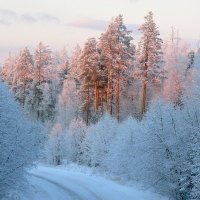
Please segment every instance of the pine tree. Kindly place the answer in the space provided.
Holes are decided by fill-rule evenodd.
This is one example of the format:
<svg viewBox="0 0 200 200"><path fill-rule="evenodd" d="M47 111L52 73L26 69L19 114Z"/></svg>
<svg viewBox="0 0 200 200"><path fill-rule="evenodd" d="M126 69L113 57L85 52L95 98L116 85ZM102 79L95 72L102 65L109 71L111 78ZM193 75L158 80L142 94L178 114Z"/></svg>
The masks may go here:
<svg viewBox="0 0 200 200"><path fill-rule="evenodd" d="M48 48L48 46L44 45L41 41L38 45L38 46L35 51L34 57L35 65L35 70L34 79L37 80L37 81L39 85L43 82L45 82L47 77L45 77L45 69L50 65L51 61L51 52Z"/></svg>
<svg viewBox="0 0 200 200"><path fill-rule="evenodd" d="M99 55L97 49L97 43L95 38L91 38L86 42L82 53L80 59L80 67L82 71L82 73L80 77L81 83L80 93L82 97L83 101L81 108L85 113L85 120L87 125L88 125L92 116L92 110L92 105L95 105L95 101L93 97L95 96L97 101L98 96L96 96L97 94L96 95L98 88L98 69Z"/></svg>
<svg viewBox="0 0 200 200"><path fill-rule="evenodd" d="M120 117L120 98L122 91L125 91L125 88L123 88L123 84L127 82L128 76L128 72L130 67L133 67L133 61L135 57L135 47L131 42L133 39L130 35L131 32L127 30L126 26L123 23L123 19L122 15L120 15L115 18L115 22L117 27L117 34L116 32L117 37L117 41L118 43L116 49L116 54L115 61L113 69L114 78L116 79L116 117L119 121Z"/></svg>
<svg viewBox="0 0 200 200"><path fill-rule="evenodd" d="M104 34L101 35L100 42L99 46L101 50L101 53L104 57L104 62L106 63L107 69L107 111L111 114L113 114L114 110L113 111L114 93L115 86L116 88L116 112L117 118L119 118L120 106L120 81L125 73L130 63L130 59L134 59L134 45L131 44L132 39L133 39L130 35L131 31L127 31L126 27L123 22L123 18L121 14L112 20L112 21L107 30Z"/></svg>
<svg viewBox="0 0 200 200"><path fill-rule="evenodd" d="M145 18L145 22L140 28L141 33L143 34L140 42L139 43L139 47L137 51L138 65L138 73L139 77L142 79L142 101L141 112L142 116L146 111L147 99L147 84L156 80L160 80L162 77L163 72L160 65L162 61L162 39L159 38L160 32L159 34L158 28L155 23L153 19L153 13L149 12L147 16Z"/></svg>
<svg viewBox="0 0 200 200"><path fill-rule="evenodd" d="M194 67L195 53L193 50L189 52L188 55L188 62L186 70L186 77L187 75L192 68Z"/></svg>
<svg viewBox="0 0 200 200"><path fill-rule="evenodd" d="M41 106L41 118L42 122L49 121L53 122L55 116L56 110L57 94L53 84L52 82L48 83L45 83L44 82L42 91L43 90Z"/></svg>
<svg viewBox="0 0 200 200"><path fill-rule="evenodd" d="M82 72L81 71L79 63L80 59L80 58L82 51L79 45L77 45L74 50L71 57L70 56L69 63L69 74L70 78L73 78L75 80L76 84L77 91L80 87L80 77Z"/></svg>
<svg viewBox="0 0 200 200"><path fill-rule="evenodd" d="M13 80L12 87L15 93L16 98L20 103L22 106L23 107L24 107L26 99L29 93L31 82L32 84L33 76L33 59L27 47L22 50L21 51L18 59L16 64L15 73L13 77Z"/></svg>
<svg viewBox="0 0 200 200"><path fill-rule="evenodd" d="M98 80L98 113L102 114L100 115L102 116L106 110L106 107L105 109L107 98L106 100L107 92L107 85L108 79L107 81L108 76L108 72L106 60L106 57L103 52L101 48L99 43L97 49L98 50L99 56L98 73L99 71Z"/></svg>
<svg viewBox="0 0 200 200"><path fill-rule="evenodd" d="M51 52L48 48L48 46L43 45L43 43L41 41L35 51L34 58L35 63L34 64L34 80L31 89L31 95L28 102L29 106L33 113L34 114L36 114L36 116L35 116L37 120L41 120L42 118L41 114L43 109L42 107L44 83L48 82L50 80L49 73L50 73L48 67L50 66L51 62Z"/></svg>
<svg viewBox="0 0 200 200"><path fill-rule="evenodd" d="M56 78L58 82L58 92L61 92L62 90L63 85L64 81L67 77L69 74L69 58L68 53L65 47L59 52L55 52L52 59L53 60L53 64L52 66L54 73L55 80Z"/></svg>
<svg viewBox="0 0 200 200"><path fill-rule="evenodd" d="M13 81L14 72L16 67L16 56L13 56L10 52L9 55L7 59L6 59L2 69L0 71L1 76L2 80L6 82L10 85L12 85Z"/></svg>

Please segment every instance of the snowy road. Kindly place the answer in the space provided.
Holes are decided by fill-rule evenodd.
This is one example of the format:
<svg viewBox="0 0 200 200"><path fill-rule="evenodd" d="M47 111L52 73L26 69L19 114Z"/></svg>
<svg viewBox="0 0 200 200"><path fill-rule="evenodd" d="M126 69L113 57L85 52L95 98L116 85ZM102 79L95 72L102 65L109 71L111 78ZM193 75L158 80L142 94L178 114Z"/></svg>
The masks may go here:
<svg viewBox="0 0 200 200"><path fill-rule="evenodd" d="M47 167L39 167L29 172L29 180L31 184L33 189L32 193L24 197L25 199L34 200L163 200L165 199L156 194L139 190L129 187L121 185L109 180L99 177L86 174L79 172L68 171L66 170Z"/></svg>

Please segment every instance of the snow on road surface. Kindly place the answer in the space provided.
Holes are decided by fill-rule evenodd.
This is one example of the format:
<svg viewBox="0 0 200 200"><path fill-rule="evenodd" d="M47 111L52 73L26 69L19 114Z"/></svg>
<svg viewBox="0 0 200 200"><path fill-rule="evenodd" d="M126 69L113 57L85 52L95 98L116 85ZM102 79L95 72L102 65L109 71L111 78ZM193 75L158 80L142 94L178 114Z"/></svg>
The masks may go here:
<svg viewBox="0 0 200 200"><path fill-rule="evenodd" d="M68 170L40 166L35 169L31 170L29 173L28 179L33 189L32 192L23 197L23 199L28 200L167 200L159 195L146 191L138 190L131 187L124 186L111 181L101 177L85 174L81 172L76 172Z"/></svg>

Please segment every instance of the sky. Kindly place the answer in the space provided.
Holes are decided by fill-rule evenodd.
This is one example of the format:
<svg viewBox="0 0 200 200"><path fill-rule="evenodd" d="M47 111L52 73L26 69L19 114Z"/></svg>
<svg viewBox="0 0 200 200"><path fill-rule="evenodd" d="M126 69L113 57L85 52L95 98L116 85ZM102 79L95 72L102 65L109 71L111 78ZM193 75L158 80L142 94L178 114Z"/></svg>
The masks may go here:
<svg viewBox="0 0 200 200"><path fill-rule="evenodd" d="M144 17L149 11L153 11L155 20L160 31L162 37L165 38L169 36L171 31L171 27L176 27L179 33L179 37L192 41L198 41L200 38L200 26L198 21L200 20L200 0L0 0L0 62L6 58L9 52L14 53L25 46L33 48L41 41L50 46L53 50L55 49L59 50L65 46L71 50L77 44L83 45L86 40L91 37L99 37L100 35L105 29L111 19L119 14L123 15L125 23L129 29L133 31L133 37L137 38L138 34L137 28L144 22Z"/></svg>

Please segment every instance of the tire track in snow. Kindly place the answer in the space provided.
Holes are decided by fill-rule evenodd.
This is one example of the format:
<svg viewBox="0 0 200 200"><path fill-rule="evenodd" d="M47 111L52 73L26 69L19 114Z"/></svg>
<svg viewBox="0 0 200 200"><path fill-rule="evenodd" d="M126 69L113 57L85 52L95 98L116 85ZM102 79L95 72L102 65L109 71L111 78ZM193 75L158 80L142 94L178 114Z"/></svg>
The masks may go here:
<svg viewBox="0 0 200 200"><path fill-rule="evenodd" d="M68 188L63 186L63 185L60 184L55 181L54 181L42 176L30 173L27 173L30 175L35 177L46 181L54 185L63 190L74 200L84 200L83 198L72 190Z"/></svg>
<svg viewBox="0 0 200 200"><path fill-rule="evenodd" d="M69 181L74 183L73 184L78 186L82 188L90 194L97 200L104 200L98 196L97 195L96 193L92 191L87 187L82 184L77 182L78 181L71 179L73 178L66 177L67 180L71 180Z"/></svg>
<svg viewBox="0 0 200 200"><path fill-rule="evenodd" d="M84 190L84 192L88 193L90 198L89 200L91 200L105 200L101 198L98 194L93 191L86 185L85 184L84 182L80 182L80 180L73 179L72 177L65 176L63 177L57 174L57 176L61 177L63 179L61 180L66 180L66 183L71 183L70 186L73 186L71 185L78 187L83 190ZM45 177L32 173L31 173L32 175L37 177L38 176L39 176L45 180L47 179L54 182L54 183L58 183L60 186L61 184L56 181L55 181L51 179L46 178L46 176ZM69 188L69 186L63 186L63 183L62 186L68 189L74 193L76 193L78 195L74 190ZM52 174L48 172L45 172L45 175L47 175L50 177L52 176ZM80 195L78 196L82 198L82 200L88 200L86 197L81 197ZM78 189L77 190L78 192Z"/></svg>

